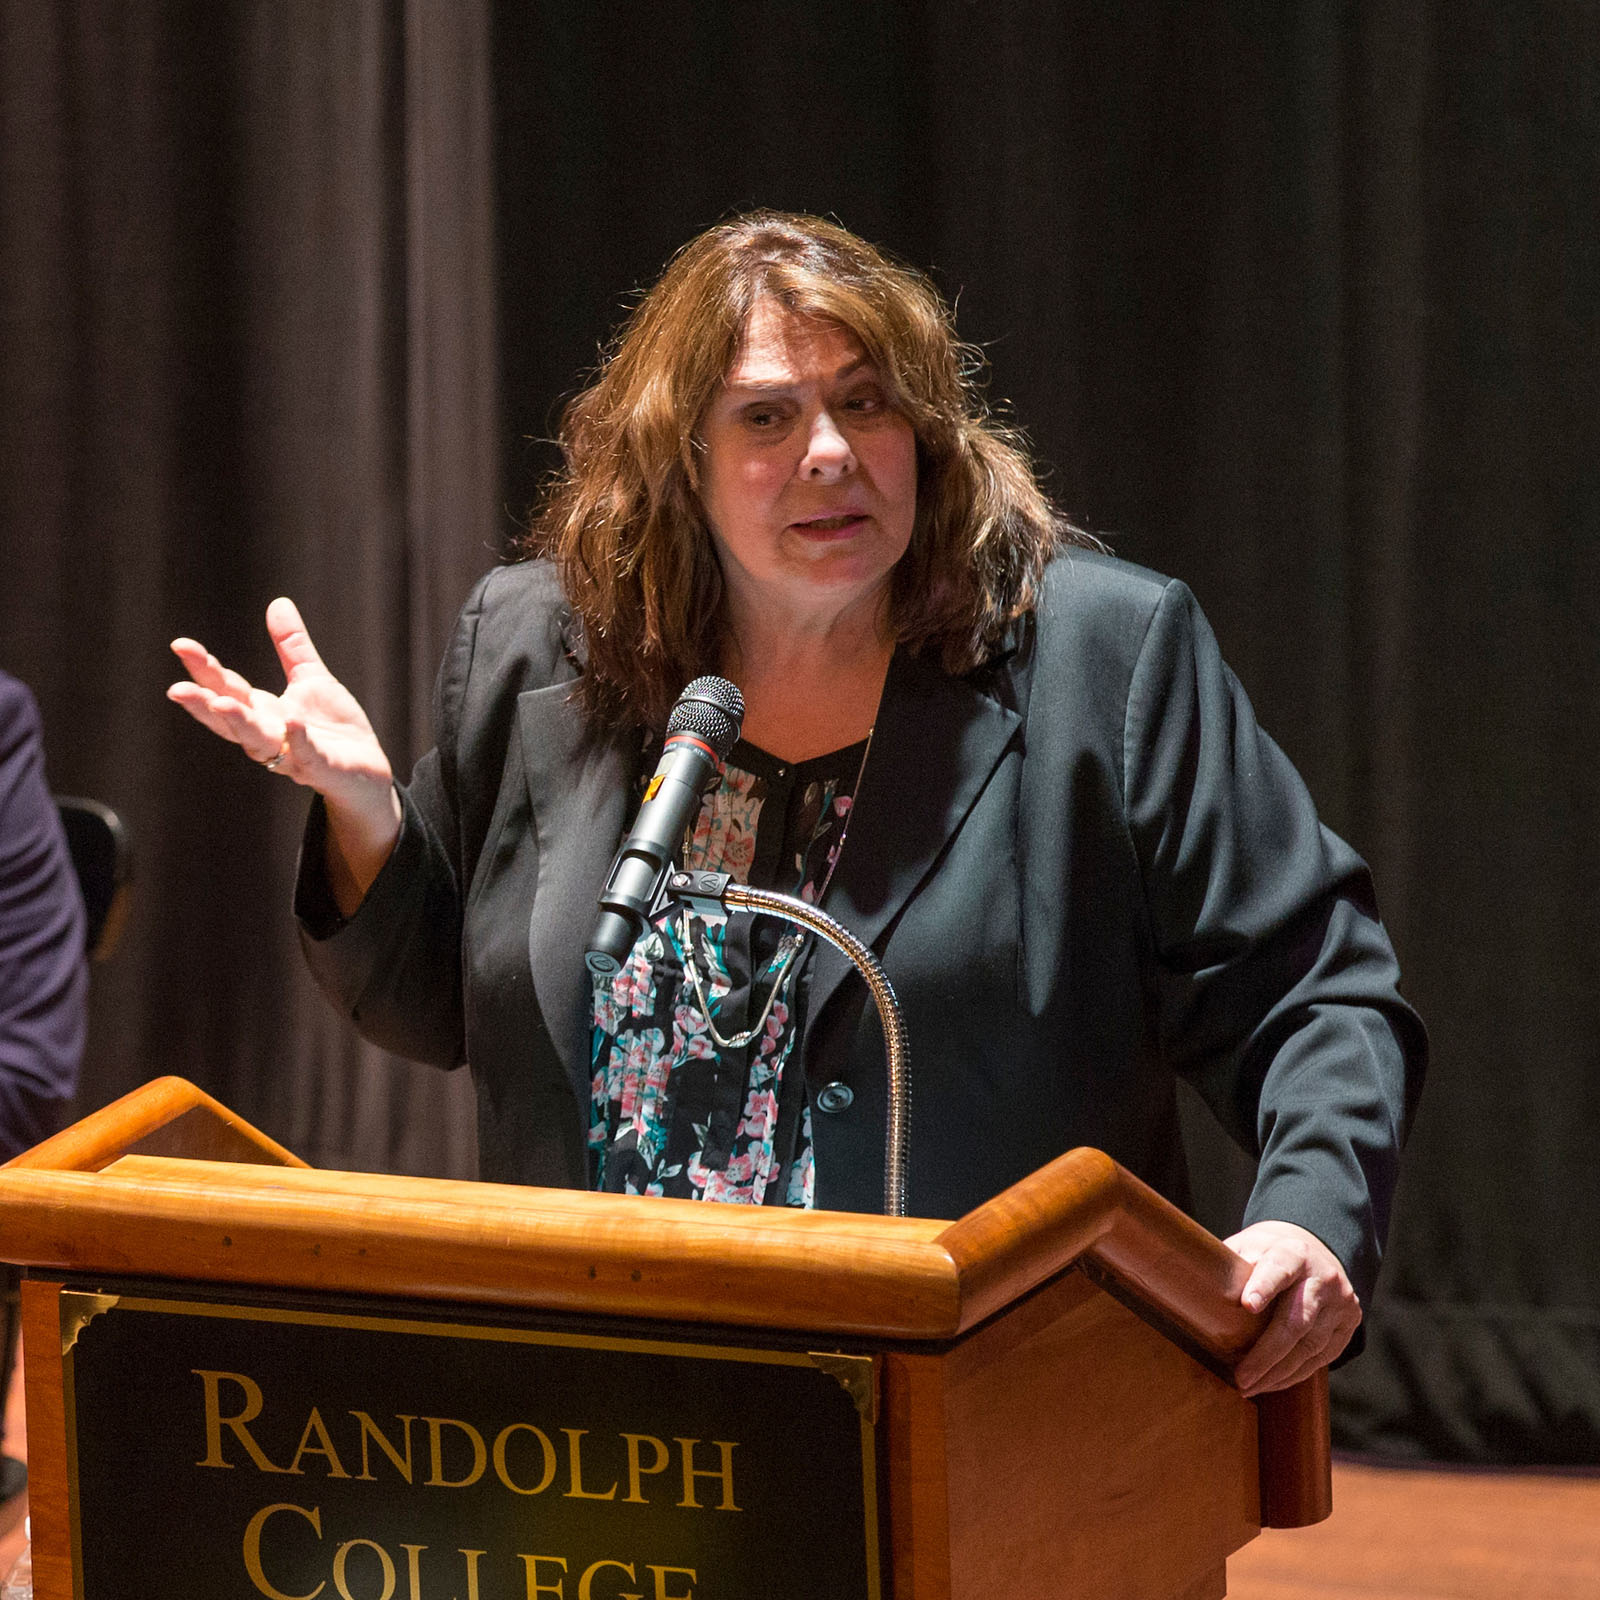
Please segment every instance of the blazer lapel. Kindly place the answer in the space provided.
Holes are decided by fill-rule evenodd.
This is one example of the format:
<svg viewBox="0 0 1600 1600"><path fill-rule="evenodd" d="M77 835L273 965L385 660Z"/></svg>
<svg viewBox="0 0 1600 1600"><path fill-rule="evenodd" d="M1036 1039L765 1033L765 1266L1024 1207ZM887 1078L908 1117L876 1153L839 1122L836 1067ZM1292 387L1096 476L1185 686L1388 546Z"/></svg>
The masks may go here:
<svg viewBox="0 0 1600 1600"><path fill-rule="evenodd" d="M873 946L930 871L983 789L1022 718L965 681L951 677L902 651L892 659L860 791L855 798L846 843L824 908L865 943ZM820 941L814 955L809 1007L813 1020L854 967L839 951Z"/></svg>
<svg viewBox="0 0 1600 1600"><path fill-rule="evenodd" d="M900 651L891 664L870 753L826 909L867 944L874 944L927 876L982 790L1022 720L1019 715L970 685ZM616 741L588 741L568 682L519 695L518 718L524 769L537 841L537 879L528 932L529 962L542 1016L580 1106L588 1102L590 1069L590 980L581 958L581 940L592 926L597 898L625 827L639 759ZM819 941L810 984L810 1012L814 1019L854 968L842 954Z"/></svg>
<svg viewBox="0 0 1600 1600"><path fill-rule="evenodd" d="M582 941L593 926L598 895L622 834L635 764L616 741L586 741L582 716L572 697L572 683L566 682L518 696L518 719L525 774L537 841L538 862L535 892L528 932L529 963L543 1020L581 1107L587 1104L589 1093L590 978L582 960Z"/></svg>

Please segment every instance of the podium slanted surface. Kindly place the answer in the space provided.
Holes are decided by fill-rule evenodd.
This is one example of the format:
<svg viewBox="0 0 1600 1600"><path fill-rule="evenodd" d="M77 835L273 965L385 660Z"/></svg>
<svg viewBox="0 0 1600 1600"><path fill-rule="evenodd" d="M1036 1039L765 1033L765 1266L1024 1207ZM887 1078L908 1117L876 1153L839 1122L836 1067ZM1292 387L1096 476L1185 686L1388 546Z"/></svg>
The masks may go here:
<svg viewBox="0 0 1600 1600"><path fill-rule="evenodd" d="M957 1222L698 1203L314 1170L181 1079L151 1083L0 1168L0 1240L22 1265L36 1595L45 1600L121 1600L132 1574L156 1572L172 1600L345 1595L346 1600L702 1600L759 1592L766 1600L987 1600L1014 1593L1209 1600L1225 1594L1225 1558L1262 1528L1319 1521L1331 1509L1325 1376L1253 1403L1227 1377L1264 1322L1235 1302L1248 1268L1223 1245L1098 1151L1074 1150Z"/></svg>

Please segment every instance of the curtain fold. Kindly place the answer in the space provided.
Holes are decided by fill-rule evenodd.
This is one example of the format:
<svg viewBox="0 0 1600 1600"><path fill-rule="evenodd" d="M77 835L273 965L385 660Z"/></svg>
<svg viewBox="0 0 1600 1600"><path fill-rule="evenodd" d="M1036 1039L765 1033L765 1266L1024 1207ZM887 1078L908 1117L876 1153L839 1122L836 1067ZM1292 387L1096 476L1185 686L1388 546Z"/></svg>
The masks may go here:
<svg viewBox="0 0 1600 1600"><path fill-rule="evenodd" d="M324 657L366 705L399 772L427 745L431 682L453 614L499 540L488 31L485 5L428 0L355 0L341 6L3 1L0 224L8 303L0 320L0 375L9 427L0 486L0 652L41 697L53 783L107 800L128 819L138 858L132 917L116 960L96 970L80 1103L94 1106L162 1071L189 1076L316 1164L470 1175L475 1164L470 1083L374 1052L329 1011L304 974L287 908L304 797L192 725L161 697L175 665L166 641L187 632L265 685L282 681L261 620L272 595L295 595Z"/></svg>

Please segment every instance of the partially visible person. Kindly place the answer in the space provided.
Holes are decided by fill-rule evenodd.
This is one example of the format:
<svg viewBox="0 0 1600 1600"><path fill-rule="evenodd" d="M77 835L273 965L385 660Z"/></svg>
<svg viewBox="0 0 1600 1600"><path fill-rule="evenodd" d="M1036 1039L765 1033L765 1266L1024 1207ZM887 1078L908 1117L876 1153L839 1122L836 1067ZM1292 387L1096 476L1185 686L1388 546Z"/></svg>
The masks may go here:
<svg viewBox="0 0 1600 1600"><path fill-rule="evenodd" d="M0 1159L9 1159L57 1130L64 1105L74 1092L85 1035L87 982L84 906L56 805L46 780L39 717L32 695L21 682L0 670Z"/></svg>
<svg viewBox="0 0 1600 1600"><path fill-rule="evenodd" d="M87 984L84 907L56 805L46 782L39 717L32 695L18 680L0 670L0 1160L8 1160L57 1130L64 1105L74 1092L85 1033ZM5 1268L6 1333L0 1409L9 1386L14 1347L16 1275ZM8 1456L0 1459L0 1499L19 1493L27 1478L21 1463Z"/></svg>

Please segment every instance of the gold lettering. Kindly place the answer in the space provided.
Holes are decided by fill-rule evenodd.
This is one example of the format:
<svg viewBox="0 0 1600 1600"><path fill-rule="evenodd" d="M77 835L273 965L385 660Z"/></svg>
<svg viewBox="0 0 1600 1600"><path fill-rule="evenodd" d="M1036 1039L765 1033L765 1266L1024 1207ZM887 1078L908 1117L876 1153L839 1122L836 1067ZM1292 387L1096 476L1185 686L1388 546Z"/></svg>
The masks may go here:
<svg viewBox="0 0 1600 1600"><path fill-rule="evenodd" d="M429 1429L432 1473L424 1486L467 1487L477 1482L485 1470L488 1462L488 1451L482 1436L469 1424L451 1419L423 1417ZM467 1435L471 1442L474 1463L469 1475L451 1481L443 1476L442 1448L442 1432L445 1427L452 1427Z"/></svg>
<svg viewBox="0 0 1600 1600"><path fill-rule="evenodd" d="M495 1471L501 1482L509 1489L518 1494L535 1495L545 1490L553 1480L557 1466L556 1452L549 1438L535 1425L514 1422L501 1430L494 1442L492 1456ZM543 1458L543 1474L538 1483L531 1487L524 1487L512 1482L507 1463L507 1448L510 1437L520 1431L530 1433L538 1442Z"/></svg>
<svg viewBox="0 0 1600 1600"><path fill-rule="evenodd" d="M326 1585L326 1579L306 1595L291 1596L273 1586L265 1576L261 1561L261 1542L263 1530L268 1519L279 1512L293 1512L310 1522L317 1537L321 1538L320 1511L315 1508L309 1510L293 1504L281 1503L266 1506L254 1515L247 1526L243 1542L243 1557L247 1572L258 1591L270 1600L316 1600Z"/></svg>
<svg viewBox="0 0 1600 1600"><path fill-rule="evenodd" d="M592 1585L595 1574L606 1567L625 1572L630 1582L637 1581L634 1567L617 1561L602 1559L591 1564L580 1577L578 1592L578 1600L593 1600ZM642 1595L617 1595L614 1600L642 1600Z"/></svg>
<svg viewBox="0 0 1600 1600"><path fill-rule="evenodd" d="M694 1600L693 1586L697 1581L695 1569L650 1565L648 1569L655 1575L655 1593L654 1600ZM668 1574L688 1577L691 1588L680 1595L668 1595L666 1587Z"/></svg>
<svg viewBox="0 0 1600 1600"><path fill-rule="evenodd" d="M695 1479L699 1477L720 1478L722 1483L722 1498L717 1510L736 1511L740 1509L734 1502L732 1455L736 1443L724 1441L711 1441L721 1453L721 1467L713 1469L700 1469L693 1466L694 1448L701 1440L675 1438L682 1450L683 1478L683 1497L678 1503L680 1508L700 1508L695 1497ZM675 1571L688 1569L665 1569Z"/></svg>
<svg viewBox="0 0 1600 1600"><path fill-rule="evenodd" d="M561 1557L521 1554L520 1558L525 1565L526 1600L538 1600L539 1595L551 1595L556 1600L564 1600L564 1576L567 1566L566 1558ZM563 1576L557 1578L553 1584L540 1582L538 1568L541 1562L549 1562L560 1566Z"/></svg>
<svg viewBox="0 0 1600 1600"><path fill-rule="evenodd" d="M478 1565L480 1559L488 1551L481 1549L463 1549L459 1552L466 1558L467 1568L467 1600L479 1600L479 1588Z"/></svg>
<svg viewBox="0 0 1600 1600"><path fill-rule="evenodd" d="M585 1490L582 1485L581 1452L581 1439L589 1430L565 1428L563 1432L568 1436L569 1445L570 1487L564 1498L600 1500L609 1500L615 1497L617 1486L615 1482L605 1492L593 1492Z"/></svg>
<svg viewBox="0 0 1600 1600"><path fill-rule="evenodd" d="M396 1571L391 1559L382 1546L369 1539L353 1539L341 1544L336 1551L333 1564L333 1573L337 1591L343 1600L357 1600L348 1587L346 1581L347 1564L350 1551L356 1548L366 1548L375 1552L379 1559L384 1577L383 1591L374 1600L391 1600L396 1583Z"/></svg>
<svg viewBox="0 0 1600 1600"><path fill-rule="evenodd" d="M641 1491L641 1477L646 1474L655 1474L665 1470L670 1460L670 1453L666 1445L655 1436L624 1433L627 1449L629 1492L625 1498L626 1503L647 1503ZM655 1455L654 1465L647 1467L640 1465L640 1446L646 1443L653 1448Z"/></svg>
<svg viewBox="0 0 1600 1600"><path fill-rule="evenodd" d="M260 1414L264 1402L262 1390L253 1380L241 1374L191 1369L203 1381L207 1451L198 1466L230 1468L234 1465L222 1455L222 1428L226 1426L232 1430L258 1469L263 1472L286 1473L291 1469L278 1467L271 1463L252 1437L246 1425ZM220 1414L220 1384L224 1380L237 1384L244 1392L245 1404L243 1409L230 1417Z"/></svg>
<svg viewBox="0 0 1600 1600"><path fill-rule="evenodd" d="M329 1464L329 1477L343 1479L349 1477L338 1458L331 1438L317 1408L313 1405L293 1461L287 1471L293 1474L302 1474L304 1469L300 1465L302 1456L308 1454L324 1456ZM315 1444L309 1443L314 1433L321 1443Z"/></svg>
<svg viewBox="0 0 1600 1600"><path fill-rule="evenodd" d="M422 1600L420 1585L420 1555L428 1547L419 1545L401 1544L400 1548L407 1554L409 1595L407 1600Z"/></svg>
<svg viewBox="0 0 1600 1600"><path fill-rule="evenodd" d="M407 1483L413 1483L411 1422L417 1419L410 1415L399 1415L395 1418L403 1424L404 1452L403 1456L393 1447L368 1413L353 1409L350 1414L357 1419L361 1427L360 1441L362 1468L358 1481L375 1481L369 1465L369 1440L375 1441Z"/></svg>

